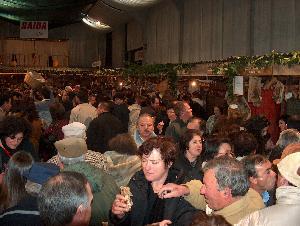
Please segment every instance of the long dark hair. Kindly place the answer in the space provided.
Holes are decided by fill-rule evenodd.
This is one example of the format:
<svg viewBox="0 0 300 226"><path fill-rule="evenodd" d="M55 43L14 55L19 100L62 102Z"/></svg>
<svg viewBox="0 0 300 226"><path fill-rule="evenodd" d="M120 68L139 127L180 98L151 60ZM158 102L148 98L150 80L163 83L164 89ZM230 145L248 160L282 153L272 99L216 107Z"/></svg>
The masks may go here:
<svg viewBox="0 0 300 226"><path fill-rule="evenodd" d="M23 172L31 168L33 163L33 159L31 155L23 151L19 151L12 156L8 162L8 166L5 173L4 179L1 185L1 189L0 198L1 201L0 206L0 212L8 208L16 205L20 200L26 196L26 192L25 188L26 180L22 175Z"/></svg>

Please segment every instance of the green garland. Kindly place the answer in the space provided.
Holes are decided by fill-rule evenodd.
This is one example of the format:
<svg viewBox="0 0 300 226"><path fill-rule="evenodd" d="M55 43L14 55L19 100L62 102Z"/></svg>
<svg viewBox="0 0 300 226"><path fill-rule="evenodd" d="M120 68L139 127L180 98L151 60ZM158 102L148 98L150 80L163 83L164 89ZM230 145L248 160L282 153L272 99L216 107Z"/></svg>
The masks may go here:
<svg viewBox="0 0 300 226"><path fill-rule="evenodd" d="M226 62L218 64L212 68L213 74L222 74L228 77L227 86L229 96L233 96L233 83L234 77L240 74L246 69L260 69L269 67L276 64L279 65L288 65L289 67L293 65L300 64L300 51L294 51L290 53L280 53L274 51L270 52L272 53L261 56L250 56L252 57L247 56L235 57L228 58Z"/></svg>
<svg viewBox="0 0 300 226"><path fill-rule="evenodd" d="M178 80L177 71L188 70L190 70L194 64L163 64L145 65L141 65L131 64L124 68L123 71L123 76L137 76L141 78L152 77L164 77L168 79L170 88L174 95L176 93L177 84Z"/></svg>

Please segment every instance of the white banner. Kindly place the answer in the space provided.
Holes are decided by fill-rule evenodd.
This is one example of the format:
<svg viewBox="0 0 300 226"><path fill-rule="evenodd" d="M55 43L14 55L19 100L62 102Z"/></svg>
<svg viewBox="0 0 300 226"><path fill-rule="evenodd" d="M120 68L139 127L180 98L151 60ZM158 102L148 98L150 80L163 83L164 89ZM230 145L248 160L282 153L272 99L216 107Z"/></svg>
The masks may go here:
<svg viewBox="0 0 300 226"><path fill-rule="evenodd" d="M21 21L20 24L20 38L48 38L48 21Z"/></svg>
<svg viewBox="0 0 300 226"><path fill-rule="evenodd" d="M233 90L234 88L234 94L241 95L243 95L243 85L244 87L243 80L243 76L235 76L234 79Z"/></svg>

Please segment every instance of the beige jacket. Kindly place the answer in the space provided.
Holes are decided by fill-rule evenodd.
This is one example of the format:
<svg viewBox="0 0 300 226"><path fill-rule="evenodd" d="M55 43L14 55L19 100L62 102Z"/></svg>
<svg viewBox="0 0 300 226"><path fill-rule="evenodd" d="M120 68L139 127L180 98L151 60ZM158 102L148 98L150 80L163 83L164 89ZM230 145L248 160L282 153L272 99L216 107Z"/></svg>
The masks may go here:
<svg viewBox="0 0 300 226"><path fill-rule="evenodd" d="M300 226L300 188L296 187L288 186L283 186L276 189L276 196L277 200L276 205L271 206L267 208L257 211L247 216L239 222L236 226L245 226L243 225L252 226Z"/></svg>
<svg viewBox="0 0 300 226"><path fill-rule="evenodd" d="M69 123L75 122L79 122L84 124L88 130L88 127L91 121L98 116L96 108L88 103L84 103L78 105L71 110L70 118Z"/></svg>
<svg viewBox="0 0 300 226"><path fill-rule="evenodd" d="M213 211L214 214L222 215L229 223L234 224L239 222L243 218L249 214L257 210L264 208L265 206L261 197L257 192L250 188L246 195L237 201L226 207L222 209L217 211ZM203 182L196 180L192 180L186 184L190 191L189 195L184 198L191 203L194 207L208 212L207 209L208 207L205 201L204 196L200 194L200 190Z"/></svg>
<svg viewBox="0 0 300 226"><path fill-rule="evenodd" d="M121 154L117 152L113 151L108 151L104 153L104 155L107 159L107 164L108 174L109 174L114 178L116 183L118 187L123 186L127 186L131 178L135 173L141 169L141 160L139 156L135 155L131 155Z"/></svg>

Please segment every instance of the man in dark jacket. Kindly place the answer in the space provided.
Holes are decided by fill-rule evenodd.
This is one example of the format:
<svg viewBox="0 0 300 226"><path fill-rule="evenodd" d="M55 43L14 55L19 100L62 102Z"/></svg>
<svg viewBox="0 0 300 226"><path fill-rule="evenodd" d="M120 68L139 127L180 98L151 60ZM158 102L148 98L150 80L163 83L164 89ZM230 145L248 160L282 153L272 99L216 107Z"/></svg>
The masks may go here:
<svg viewBox="0 0 300 226"><path fill-rule="evenodd" d="M112 112L113 115L117 117L120 121L123 128L123 132L128 132L129 114L130 112L127 105L124 101L125 97L125 95L121 93L116 93L116 94L114 97L114 106Z"/></svg>
<svg viewBox="0 0 300 226"><path fill-rule="evenodd" d="M107 102L100 102L98 106L98 117L92 120L87 131L87 141L88 149L90 150L97 151L103 153L108 150L108 144L109 140L118 134L124 132L123 127L121 121L117 118L111 113L111 103Z"/></svg>

